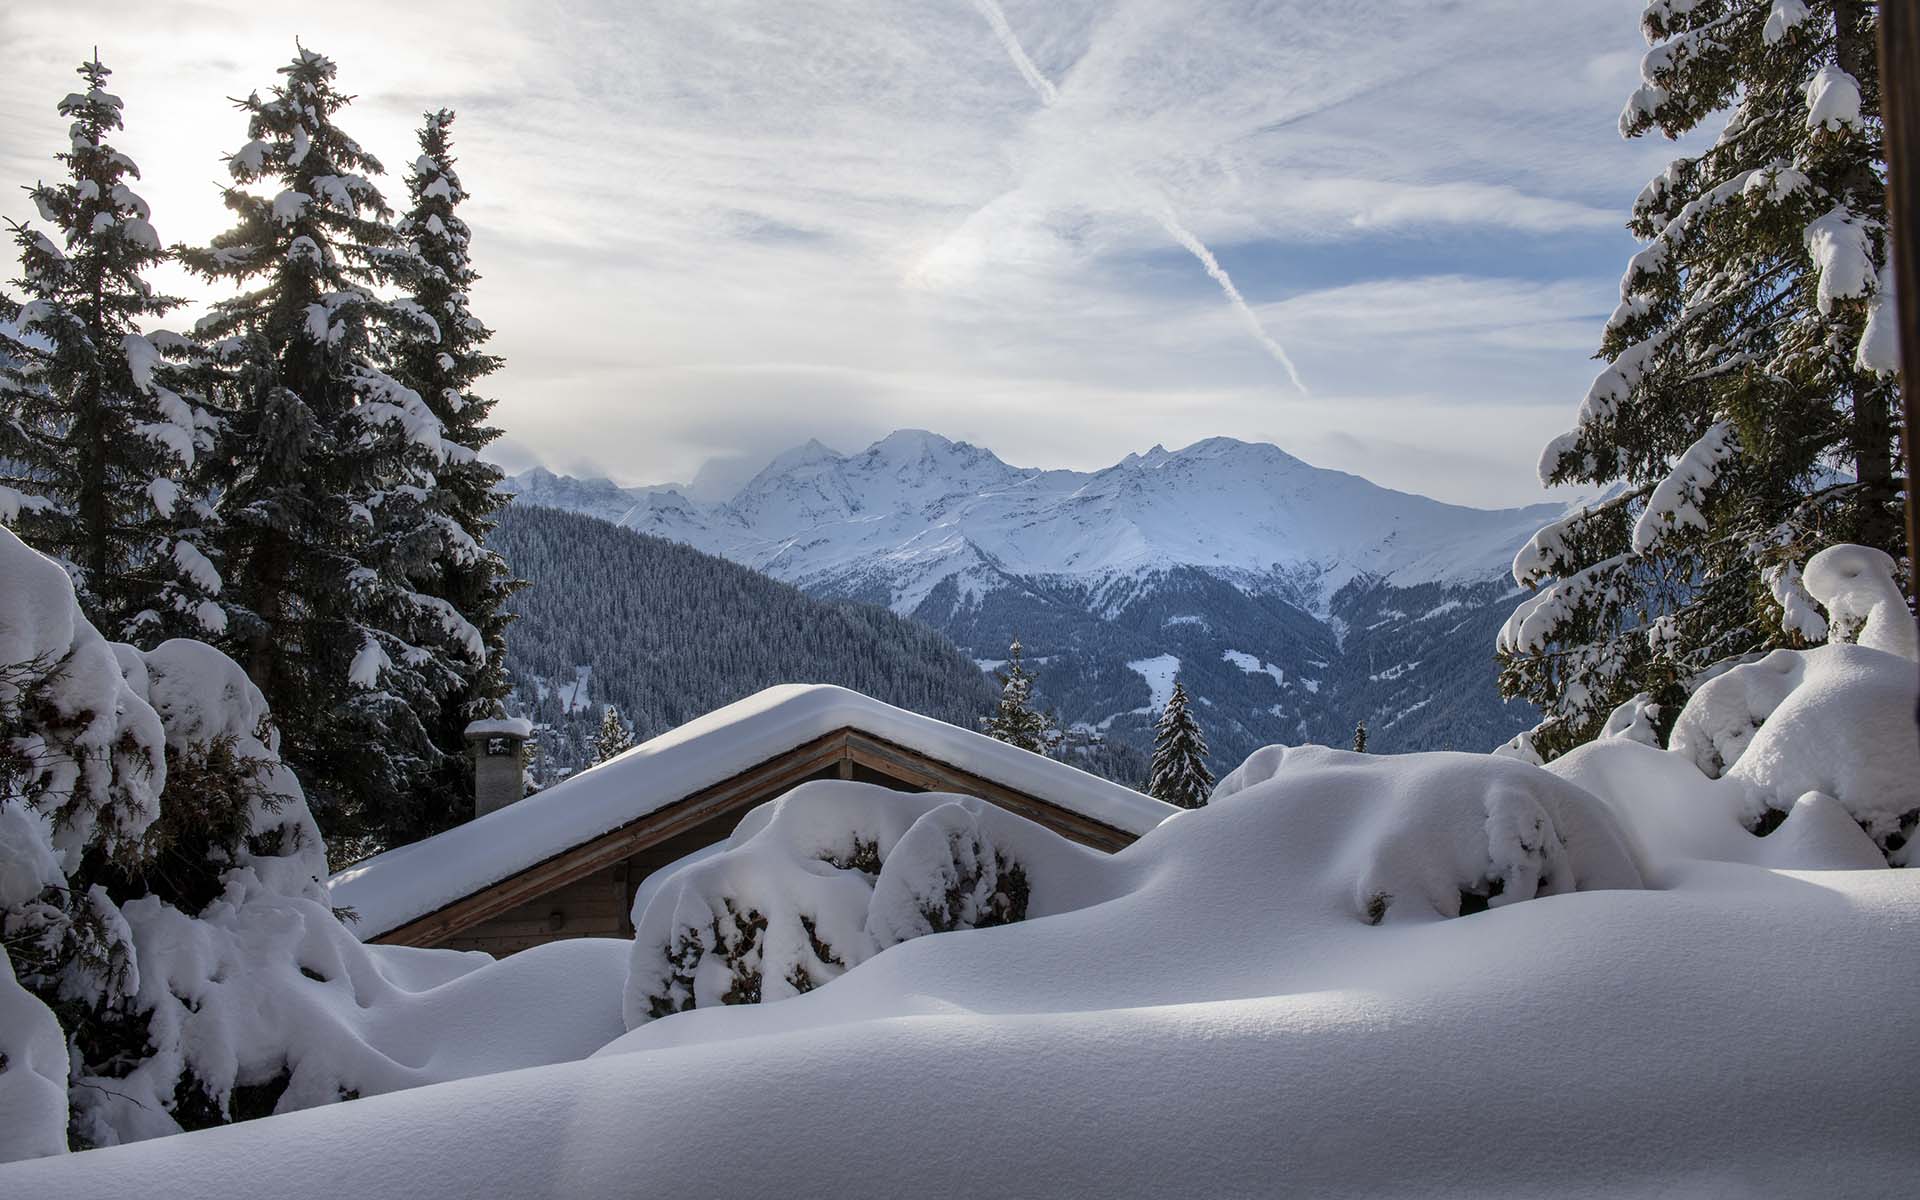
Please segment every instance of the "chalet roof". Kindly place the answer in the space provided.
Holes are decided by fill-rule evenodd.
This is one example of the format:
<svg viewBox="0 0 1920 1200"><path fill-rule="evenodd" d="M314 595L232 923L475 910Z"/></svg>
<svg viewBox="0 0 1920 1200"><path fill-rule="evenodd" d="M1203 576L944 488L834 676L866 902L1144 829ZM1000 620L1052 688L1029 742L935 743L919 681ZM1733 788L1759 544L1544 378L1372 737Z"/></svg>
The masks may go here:
<svg viewBox="0 0 1920 1200"><path fill-rule="evenodd" d="M988 737L891 706L850 690L826 685L785 685L770 688L682 725L532 796L430 838L377 855L336 873L328 882L333 905L352 908L360 918L353 928L362 939L371 939L762 763L842 729L853 728L1104 825L1139 836L1180 810L1060 762L1015 748Z"/></svg>

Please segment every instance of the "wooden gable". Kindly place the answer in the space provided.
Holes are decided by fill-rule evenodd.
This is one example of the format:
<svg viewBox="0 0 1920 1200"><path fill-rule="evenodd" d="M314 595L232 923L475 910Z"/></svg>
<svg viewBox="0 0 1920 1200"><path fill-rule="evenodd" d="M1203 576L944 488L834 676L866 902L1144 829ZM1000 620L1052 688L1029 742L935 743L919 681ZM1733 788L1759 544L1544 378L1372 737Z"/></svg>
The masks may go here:
<svg viewBox="0 0 1920 1200"><path fill-rule="evenodd" d="M979 797L1091 847L1111 853L1132 843L1136 836L854 728L833 731L558 854L370 940L384 944L482 950L499 956L567 937L632 937L631 906L640 882L656 870L730 835L743 812L809 780L839 778L879 784L900 790L953 792Z"/></svg>

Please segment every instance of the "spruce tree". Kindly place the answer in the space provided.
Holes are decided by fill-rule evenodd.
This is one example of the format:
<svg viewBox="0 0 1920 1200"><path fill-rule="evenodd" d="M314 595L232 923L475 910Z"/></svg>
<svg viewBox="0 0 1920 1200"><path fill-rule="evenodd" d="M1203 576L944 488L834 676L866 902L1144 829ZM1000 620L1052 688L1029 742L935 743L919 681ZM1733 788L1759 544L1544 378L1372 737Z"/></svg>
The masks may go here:
<svg viewBox="0 0 1920 1200"><path fill-rule="evenodd" d="M368 176L382 169L334 120L350 98L336 90L334 62L301 47L266 100L257 93L235 103L248 117L248 142L227 160L234 183L223 196L237 223L209 246L180 252L194 271L246 290L218 304L197 329L221 370L225 441L216 472L227 574L228 646L266 697L283 733L283 752L307 786L324 830L377 843L417 820L421 782L445 765L424 721L463 682L462 664L484 657L483 636L448 602L418 593L408 572L437 542L407 516L444 458L439 423L421 397L381 368L386 347L432 322L408 303L385 300L376 289L402 278L413 258L386 222L392 213Z"/></svg>
<svg viewBox="0 0 1920 1200"><path fill-rule="evenodd" d="M615 705L607 704L604 708L602 721L595 742L593 766L605 762L623 753L634 745L632 733Z"/></svg>
<svg viewBox="0 0 1920 1200"><path fill-rule="evenodd" d="M1009 662L1005 671L995 673L1002 686L1002 693L994 714L981 719L981 730L996 739L1035 753L1046 754L1056 733L1056 723L1051 716L1035 709L1032 702L1033 678L1022 662L1023 648L1016 635L1009 648Z"/></svg>
<svg viewBox="0 0 1920 1200"><path fill-rule="evenodd" d="M1367 753L1367 745L1368 733L1364 718L1356 722L1353 744L1353 750L1357 753Z"/></svg>
<svg viewBox="0 0 1920 1200"><path fill-rule="evenodd" d="M149 205L131 188L140 170L108 140L122 125L122 100L105 89L110 71L96 59L78 67L86 90L65 96L57 110L71 120L68 150L55 156L67 169L67 179L26 189L53 236L20 222L10 224L22 266L23 304L0 300L0 312L18 332L0 327L0 518L68 570L88 619L113 636L154 641L169 633L219 633L224 612L210 600L223 586L201 526L209 511L194 493L189 473L209 446L211 418L196 397L187 340L167 332L144 337L141 325L182 303L151 288L144 273L168 259L150 219Z"/></svg>
<svg viewBox="0 0 1920 1200"><path fill-rule="evenodd" d="M1621 115L1622 135L1683 135L1724 111L1725 125L1709 149L1676 159L1637 199L1628 227L1647 244L1629 263L1599 354L1608 361L1580 408L1576 427L1547 446L1540 465L1543 482L1605 486L1606 498L1539 532L1515 559L1515 579L1540 590L1517 609L1498 639L1503 694L1534 701L1547 715L1532 741L1548 758L1596 734L1614 706L1643 691L1667 713L1678 713L1689 682L1718 661L1819 637L1797 577L1799 564L1824 545L1848 540L1900 554L1894 418L1898 396L1882 304L1890 293L1878 81L1874 53L1878 9L1861 0L1653 0L1645 12L1644 84Z"/></svg>
<svg viewBox="0 0 1920 1200"><path fill-rule="evenodd" d="M1200 808L1208 802L1215 781L1205 763L1209 748L1194 718L1184 685L1177 681L1157 725L1148 788L1150 796L1184 808Z"/></svg>
<svg viewBox="0 0 1920 1200"><path fill-rule="evenodd" d="M500 557L484 547L502 497L493 492L503 473L478 455L501 432L487 423L494 401L471 391L476 382L499 368L501 360L483 349L492 332L469 311L469 290L478 278L469 258L470 231L456 210L467 196L454 167L450 133L455 114L445 109L426 114L418 139L421 152L406 176L411 205L396 227L409 249L406 305L421 319L399 329L392 347L392 375L421 398L440 425L438 455L415 447L416 469L425 482L420 492L388 501L387 521L413 531L403 570L418 595L444 603L480 634L484 656L449 659L457 676L427 725L441 764L425 784L411 820L389 830L397 841L413 840L456 824L470 810L471 768L463 752L465 724L491 712L509 689L504 669L506 627L513 618L502 606L516 587Z"/></svg>

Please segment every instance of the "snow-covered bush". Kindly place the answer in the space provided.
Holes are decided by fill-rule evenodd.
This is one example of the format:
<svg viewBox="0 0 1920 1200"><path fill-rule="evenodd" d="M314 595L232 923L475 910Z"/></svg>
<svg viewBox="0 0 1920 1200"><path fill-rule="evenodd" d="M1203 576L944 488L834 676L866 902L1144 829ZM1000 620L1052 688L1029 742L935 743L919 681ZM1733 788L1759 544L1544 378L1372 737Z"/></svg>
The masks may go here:
<svg viewBox="0 0 1920 1200"><path fill-rule="evenodd" d="M1914 623L1895 581L1891 557L1867 547L1835 546L1812 557L1803 576L1806 590L1827 612L1834 643L1802 651L1779 649L1755 660L1728 664L1696 688L1674 722L1668 751L1696 772L1672 774L1648 759L1597 745L1552 766L1618 804L1637 804L1636 796L1658 789L1671 802L1727 815L1749 834L1769 835L1806 807L1793 833L1765 857L1773 865L1860 865L1858 841L1848 830L1828 830L1808 845L1809 858L1789 853L1784 844L1811 836L1801 829L1812 821L1827 826L1833 814L1845 814L1893 866L1910 861L1909 843L1920 817L1920 741L1913 732L1917 682ZM1736 840L1714 853L1745 857L1755 851ZM1661 784L1628 781L1648 772L1661 773Z"/></svg>
<svg viewBox="0 0 1920 1200"><path fill-rule="evenodd" d="M75 1138L87 1144L118 1140L129 1121L147 1127L194 1093L211 1095L223 1114L229 1086L219 1067L181 1054L182 1029L199 1016L195 1002L164 986L178 942L140 940L130 916L137 904L191 917L241 875L278 894L321 903L324 851L296 781L279 762L263 701L235 663L201 643L173 640L148 653L105 641L81 613L64 569L0 529L0 886L0 931L20 979L59 1015L71 1035ZM126 1076L149 1075L145 1100L129 1097ZM203 1031L193 1041L204 1047L221 1042Z"/></svg>
<svg viewBox="0 0 1920 1200"><path fill-rule="evenodd" d="M1603 738L1554 761L1547 769L1601 796L1635 832L1646 863L1700 858L1804 869L1911 865L1911 841L1920 818L1920 738L1915 737L1914 714L1920 691L1913 621L1894 581L1892 559L1871 548L1838 545L1812 557L1803 576L1806 590L1827 612L1834 642L1806 650L1779 649L1752 660L1725 663L1696 687L1675 720L1666 751L1625 737Z"/></svg>
<svg viewBox="0 0 1920 1200"><path fill-rule="evenodd" d="M1542 896L1599 888L1639 888L1642 879L1611 814L1594 798L1527 763L1500 756L1435 753L1380 757L1316 746L1270 747L1257 752L1219 784L1212 798L1213 805L1242 793L1275 794L1301 807L1300 820L1324 824L1336 852L1329 864L1351 913L1370 924L1407 915L1457 917Z"/></svg>
<svg viewBox="0 0 1920 1200"><path fill-rule="evenodd" d="M975 798L941 794L908 794L870 784L816 780L751 811L719 850L687 864L635 896L636 935L625 1003L628 1026L692 1008L784 999L818 987L889 946L930 933L1002 925L1053 910L1052 897L1071 894L1070 883L1096 869L1102 856L1027 820Z"/></svg>
<svg viewBox="0 0 1920 1200"><path fill-rule="evenodd" d="M495 964L485 955L361 945L327 904L324 848L298 783L277 753L277 736L262 696L234 661L199 641L171 640L148 652L105 642L80 614L64 570L0 528L0 944L12 966L0 974L0 1159L51 1153L67 1144L105 1145L479 1073L580 1057L618 1032L624 945L567 943Z"/></svg>

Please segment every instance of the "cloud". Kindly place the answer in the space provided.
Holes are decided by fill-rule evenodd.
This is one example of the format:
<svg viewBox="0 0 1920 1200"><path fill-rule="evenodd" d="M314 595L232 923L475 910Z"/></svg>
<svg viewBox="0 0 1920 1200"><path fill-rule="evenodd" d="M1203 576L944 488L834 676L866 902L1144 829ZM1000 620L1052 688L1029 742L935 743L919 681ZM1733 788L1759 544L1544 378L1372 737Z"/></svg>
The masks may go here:
<svg viewBox="0 0 1920 1200"><path fill-rule="evenodd" d="M169 7L167 21L131 22L106 0L16 0L0 9L11 69L0 81L0 185L53 174L65 127L52 108L96 41L128 103L125 137L164 238L200 242L224 227L219 156L243 141L243 121L224 98L271 85L297 34L340 61L351 132L398 168L423 108L453 104L479 270L474 300L509 364L487 384L521 461L598 462L625 482L689 478L706 458L768 453L811 436L848 448L895 425L928 426L1035 465L1096 465L1155 442L1181 444L1212 434L1273 438L1298 451L1339 429L1417 428L1436 453L1333 464L1455 498L1531 499L1536 443L1564 425L1613 286L1595 259L1625 262L1625 208L1666 150L1617 140L1612 123L1639 50L1631 0L1489 0L1199 5L1179 0L1001 0L1029 68L1057 97L1043 106L996 28L962 0L818 0L802 5L555 0L540 5L429 0L400 7L350 0L299 13L227 0ZM1155 215L1162 202L1232 281L1259 326L1278 331L1317 395L1303 402ZM19 192L0 186L0 217L32 216ZM1449 460L1499 450L1506 469ZM158 282L203 301L201 286L171 275ZM1449 328L1448 305L1488 317Z"/></svg>

